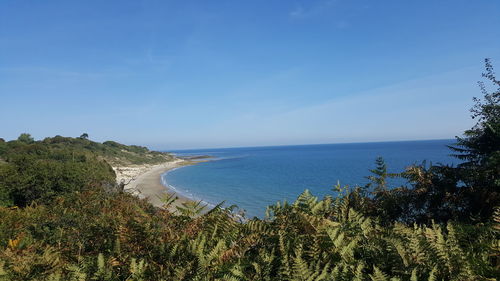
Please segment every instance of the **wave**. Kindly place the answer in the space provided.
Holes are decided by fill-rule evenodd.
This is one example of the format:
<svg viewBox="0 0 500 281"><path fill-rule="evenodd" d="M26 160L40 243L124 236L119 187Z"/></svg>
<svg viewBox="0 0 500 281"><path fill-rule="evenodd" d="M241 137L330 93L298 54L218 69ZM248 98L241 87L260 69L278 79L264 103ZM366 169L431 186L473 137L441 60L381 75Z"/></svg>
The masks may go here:
<svg viewBox="0 0 500 281"><path fill-rule="evenodd" d="M214 161L229 160L240 159L245 158L251 156L249 155L238 155L234 156L220 157L215 157L208 161Z"/></svg>
<svg viewBox="0 0 500 281"><path fill-rule="evenodd" d="M200 201L204 204L209 208L213 208L217 205L212 203L211 203L200 198L199 198L188 190L189 189L184 189L174 186L170 184L166 181L166 177L168 173L173 171L188 166L181 166L183 167L178 167L170 170L166 172L160 176L161 182L162 185L168 190L170 190L179 195L193 201Z"/></svg>
<svg viewBox="0 0 500 281"><path fill-rule="evenodd" d="M212 209L216 207L218 205L199 198L193 194L187 189L185 189L179 188L170 184L166 181L166 177L168 173L173 171L188 166L182 166L170 170L166 172L160 176L161 183L166 189L170 190L179 195L190 200L195 201L201 201L202 204L206 205L207 211ZM239 214L234 211L233 210L232 215L241 222L245 221L248 219L246 217Z"/></svg>

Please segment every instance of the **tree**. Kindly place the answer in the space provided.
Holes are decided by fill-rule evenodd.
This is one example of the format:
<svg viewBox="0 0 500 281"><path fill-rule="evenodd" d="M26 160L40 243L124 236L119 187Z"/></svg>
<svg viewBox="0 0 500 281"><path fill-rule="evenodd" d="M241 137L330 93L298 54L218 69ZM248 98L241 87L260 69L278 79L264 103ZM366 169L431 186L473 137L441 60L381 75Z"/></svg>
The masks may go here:
<svg viewBox="0 0 500 281"><path fill-rule="evenodd" d="M89 137L90 136L86 133L84 133L78 138L83 139L88 139Z"/></svg>
<svg viewBox="0 0 500 281"><path fill-rule="evenodd" d="M478 122L461 137L456 137L457 143L449 148L454 152L456 157L463 161L458 166L440 165L414 165L407 168L400 176L407 180L410 187L403 186L395 188L387 188L386 178L391 177L382 159L376 159L376 169L372 170L373 175L367 178L371 181L366 187L373 187L371 194L373 199L372 208L369 213L377 215L385 222L402 221L429 224L435 222L444 223L450 220L485 222L490 220L496 207L500 205L500 81L496 79L491 60L485 59L486 72L481 75L493 84L494 90L490 92L483 82L479 82L483 98L473 98L475 103L471 109L472 118Z"/></svg>
<svg viewBox="0 0 500 281"><path fill-rule="evenodd" d="M459 153L454 155L465 162L459 165L462 167L471 167L484 165L491 166L497 163L500 151L500 82L496 79L492 64L489 59L485 59L486 68L486 72L481 75L489 80L498 88L495 92L489 93L486 88L483 82L478 82L484 96L483 100L474 96L475 105L471 109L473 119L477 119L476 125L472 128L464 132L464 137L457 137L457 146L451 147L451 149ZM497 169L500 166L496 165ZM499 180L497 177L495 180Z"/></svg>
<svg viewBox="0 0 500 281"><path fill-rule="evenodd" d="M371 169L370 171L373 175L366 177L366 178L370 180L368 187L370 187L374 186L374 191L378 192L382 192L386 190L387 188L387 178L393 176L392 174L388 174L387 171L387 166L383 158L381 157L377 157L375 161L376 167L375 169Z"/></svg>
<svg viewBox="0 0 500 281"><path fill-rule="evenodd" d="M18 138L17 140L21 142L29 144L34 142L34 140L32 136L30 134L26 133L22 133Z"/></svg>
<svg viewBox="0 0 500 281"><path fill-rule="evenodd" d="M110 165L101 160L95 155L78 151L73 149L63 148L56 148L47 146L37 143L17 151L9 156L5 164L0 164L0 200L5 202L6 197L2 200L2 194L7 194L14 205L22 207L28 205L35 200L46 203L51 201L56 196L73 192L78 192L115 183L115 174Z"/></svg>
<svg viewBox="0 0 500 281"><path fill-rule="evenodd" d="M407 189L399 188L389 189L387 180L391 178L395 178L403 174L388 173L386 163L382 157L377 157L375 161L376 168L368 170L373 174L365 178L371 181L365 187L365 189L369 190L371 195L369 197L372 202L369 204L365 204L364 208L366 213L371 215L378 216L383 223L387 223L389 224L393 222L395 218L399 218L403 221L407 216L407 211L408 207L407 200Z"/></svg>
<svg viewBox="0 0 500 281"><path fill-rule="evenodd" d="M485 66L486 72L481 76L489 80L496 89L490 93L483 82L478 82L484 97L482 98L474 98L475 105L471 108L472 118L477 120L475 126L465 132L463 137L456 137L457 141L456 145L449 147L458 154L453 155L465 162L458 165L460 180L464 185L469 207L477 215L483 218L488 218L492 216L494 206L500 204L500 196L499 192L500 188L500 81L496 79L493 67L490 59L485 59Z"/></svg>

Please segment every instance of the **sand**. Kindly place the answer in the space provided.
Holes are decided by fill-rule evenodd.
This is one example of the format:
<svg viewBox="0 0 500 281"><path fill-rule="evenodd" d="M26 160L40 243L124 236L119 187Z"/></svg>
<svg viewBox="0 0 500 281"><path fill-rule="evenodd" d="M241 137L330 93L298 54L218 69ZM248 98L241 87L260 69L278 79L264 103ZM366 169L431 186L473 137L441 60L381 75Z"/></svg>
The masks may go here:
<svg viewBox="0 0 500 281"><path fill-rule="evenodd" d="M162 197L169 194L176 193L173 191L168 189L168 187L164 186L161 181L161 175L169 170L183 166L191 162L180 159L176 159L176 160L156 165L138 165L123 167L113 167L117 176L117 182L119 183L123 182L125 185L124 190L141 198L145 198L153 205L157 207L163 207ZM193 201L179 194L175 194L179 199L170 207L174 208L188 201Z"/></svg>

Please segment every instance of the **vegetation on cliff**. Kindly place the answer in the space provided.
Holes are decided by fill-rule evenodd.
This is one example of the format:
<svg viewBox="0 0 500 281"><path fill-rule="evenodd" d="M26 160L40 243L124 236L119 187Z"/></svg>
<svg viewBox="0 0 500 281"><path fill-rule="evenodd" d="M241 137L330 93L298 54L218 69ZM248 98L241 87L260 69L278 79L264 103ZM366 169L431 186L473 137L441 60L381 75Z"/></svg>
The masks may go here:
<svg viewBox="0 0 500 281"><path fill-rule="evenodd" d="M37 200L41 203L50 202L54 197L73 192L80 192L95 187L111 190L116 189L115 174L110 165L145 164L156 164L174 159L171 154L161 152L151 151L144 147L136 146L129 146L110 141L100 143L89 140L85 137L74 138L57 136L52 138L46 138L41 141L35 141L29 134L23 133L17 140L0 142L0 206L25 206Z"/></svg>

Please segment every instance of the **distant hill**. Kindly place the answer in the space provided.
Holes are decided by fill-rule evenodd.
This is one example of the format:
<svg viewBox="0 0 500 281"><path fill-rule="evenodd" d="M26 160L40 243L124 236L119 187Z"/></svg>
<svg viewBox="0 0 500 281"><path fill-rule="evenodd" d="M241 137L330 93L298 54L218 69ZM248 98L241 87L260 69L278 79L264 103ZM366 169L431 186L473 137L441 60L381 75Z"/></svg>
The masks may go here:
<svg viewBox="0 0 500 281"><path fill-rule="evenodd" d="M134 145L126 145L113 141L106 141L102 143L97 142L84 138L77 138L58 136L46 138L40 141L20 141L18 140L6 142L0 142L0 159L6 159L9 154L16 153L20 151L25 151L31 145L32 150L37 147L40 149L63 150L70 150L76 152L91 153L106 161L111 165L119 165L121 166L133 164L156 164L172 160L174 157L169 153L155 151L151 151L146 147Z"/></svg>

